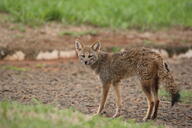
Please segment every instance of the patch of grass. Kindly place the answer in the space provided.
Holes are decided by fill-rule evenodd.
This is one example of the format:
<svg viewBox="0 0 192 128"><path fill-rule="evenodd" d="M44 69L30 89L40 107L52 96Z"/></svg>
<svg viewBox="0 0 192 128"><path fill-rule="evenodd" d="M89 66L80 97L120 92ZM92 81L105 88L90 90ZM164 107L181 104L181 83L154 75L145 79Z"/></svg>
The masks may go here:
<svg viewBox="0 0 192 128"><path fill-rule="evenodd" d="M28 71L29 69L30 68L25 68L13 66L9 65L10 66L3 66L2 68L9 70L20 71Z"/></svg>
<svg viewBox="0 0 192 128"><path fill-rule="evenodd" d="M188 103L192 104L192 90L181 90L180 93L181 97L180 101L184 103ZM160 89L159 94L161 96L166 98L166 100L170 100L170 96L169 96L168 92L163 89Z"/></svg>
<svg viewBox="0 0 192 128"><path fill-rule="evenodd" d="M3 128L24 128L28 127L33 128L82 128L133 128L164 128L161 126L156 126L151 122L143 123L139 123L139 124L132 120L128 121L129 122L123 121L121 120L123 119L114 119L104 118L99 116L93 117L87 115L83 115L82 113L69 109L65 109L61 110L52 106L48 105L44 105L40 103L37 103L33 105L23 105L15 102L1 101L0 104L0 116L1 114L0 127Z"/></svg>
<svg viewBox="0 0 192 128"><path fill-rule="evenodd" d="M19 30L21 32L26 32L25 26L22 24L18 24L16 25L10 26L9 29L12 30Z"/></svg>
<svg viewBox="0 0 192 128"><path fill-rule="evenodd" d="M93 30L91 31L92 30L88 31L77 32L73 31L64 31L58 34L61 35L69 35L75 37L77 37L85 35L93 35L93 36L97 34L97 32Z"/></svg>
<svg viewBox="0 0 192 128"><path fill-rule="evenodd" d="M2 14L0 14L0 23L4 23L6 20L6 16Z"/></svg>
<svg viewBox="0 0 192 128"><path fill-rule="evenodd" d="M17 29L21 32L26 32L25 26L22 24L18 24L17 27Z"/></svg>
<svg viewBox="0 0 192 128"><path fill-rule="evenodd" d="M137 1L129 0L104 0L106 1L100 0L50 0L17 0L17 2L14 0L0 0L0 12L4 12L9 13L14 17L15 21L20 22L31 25L41 24L47 21L58 21L67 24L79 25L80 24L88 24L96 26L104 27L127 28L137 28L146 29L150 28L174 26L176 25L183 26L192 26L192 0L173 0L169 1L165 0L141 0L143 1L135 0Z"/></svg>
<svg viewBox="0 0 192 128"><path fill-rule="evenodd" d="M121 48L117 47L112 47L111 50L112 52L117 53L115 52L120 52Z"/></svg>
<svg viewBox="0 0 192 128"><path fill-rule="evenodd" d="M36 64L37 69L38 68L42 68L45 67L45 64Z"/></svg>
<svg viewBox="0 0 192 128"><path fill-rule="evenodd" d="M13 18L9 15L5 13L1 13L0 11L0 22L1 24L6 23L13 20Z"/></svg>
<svg viewBox="0 0 192 128"><path fill-rule="evenodd" d="M62 14L61 10L60 10L56 8L51 8L53 9L49 9L44 16L44 19L47 21L62 21Z"/></svg>
<svg viewBox="0 0 192 128"><path fill-rule="evenodd" d="M15 34L14 37L19 38L23 38L25 36L22 34Z"/></svg>
<svg viewBox="0 0 192 128"><path fill-rule="evenodd" d="M152 46L150 45L154 44L154 42L149 40L143 40L143 44L146 46Z"/></svg>

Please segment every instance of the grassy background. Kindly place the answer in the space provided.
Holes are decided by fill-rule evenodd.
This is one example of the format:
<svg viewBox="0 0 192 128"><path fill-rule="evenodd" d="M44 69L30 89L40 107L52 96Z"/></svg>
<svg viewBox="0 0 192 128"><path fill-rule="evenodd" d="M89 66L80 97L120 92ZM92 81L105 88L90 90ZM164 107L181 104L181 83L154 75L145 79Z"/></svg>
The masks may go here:
<svg viewBox="0 0 192 128"><path fill-rule="evenodd" d="M180 93L181 97L180 98L180 102L188 104L192 104L192 90L181 90ZM166 89L160 89L159 94L161 96L167 100L171 100L169 93L166 91L164 90Z"/></svg>
<svg viewBox="0 0 192 128"><path fill-rule="evenodd" d="M5 12L11 14L13 17L14 21L16 21L31 25L41 24L47 21L58 21L67 24L79 25L80 24L86 24L103 27L128 28L151 28L173 26L177 25L184 26L192 26L192 0L130 0L16 0L0 0L0 12Z"/></svg>
<svg viewBox="0 0 192 128"><path fill-rule="evenodd" d="M109 119L96 116L96 117L87 116L80 113L71 109L60 110L49 105L45 105L38 103L34 105L23 105L15 102L11 102L3 101L4 102L0 102L0 127L3 128L118 128L162 128L162 126L156 126L151 123L153 122L144 123L140 124L136 123L132 120L131 122L131 120L127 122L123 121L120 119Z"/></svg>

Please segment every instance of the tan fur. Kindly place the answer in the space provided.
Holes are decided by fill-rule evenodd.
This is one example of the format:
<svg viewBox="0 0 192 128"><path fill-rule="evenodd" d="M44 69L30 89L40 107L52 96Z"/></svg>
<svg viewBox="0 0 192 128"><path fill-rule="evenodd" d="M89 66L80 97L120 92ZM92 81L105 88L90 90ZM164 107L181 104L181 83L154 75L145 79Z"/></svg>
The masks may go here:
<svg viewBox="0 0 192 128"><path fill-rule="evenodd" d="M104 107L108 92L111 84L113 86L116 96L116 105L117 107L116 112L113 117L116 117L120 115L121 101L120 91L118 82L119 83L121 79L126 78L133 76L138 76L142 86L142 88L147 98L148 104L148 109L144 120L150 119L150 118L154 119L157 117L158 105L159 107L158 88L159 80L162 80L165 84L168 91L172 94L178 93L178 89L175 84L172 76L168 69L166 69L165 64L161 56L157 53L149 49L145 48L140 48L128 49L122 52L116 53L109 53L100 51L100 43L96 43L89 47L84 47L81 43L77 41L75 45L77 53L81 62L85 64L93 70L98 74L103 86L103 91L101 100L100 105L98 109L97 114L101 113Z"/></svg>

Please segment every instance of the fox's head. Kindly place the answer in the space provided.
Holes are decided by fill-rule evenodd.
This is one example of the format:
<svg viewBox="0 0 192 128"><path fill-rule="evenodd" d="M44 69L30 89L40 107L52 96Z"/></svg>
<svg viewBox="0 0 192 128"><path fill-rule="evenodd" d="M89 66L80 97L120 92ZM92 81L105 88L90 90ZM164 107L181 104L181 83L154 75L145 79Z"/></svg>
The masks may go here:
<svg viewBox="0 0 192 128"><path fill-rule="evenodd" d="M75 45L76 51L80 61L82 61L80 62L86 65L93 65L96 61L97 63L98 57L98 53L100 49L101 46L99 42L97 42L93 44L90 46L85 46L78 41L75 41Z"/></svg>

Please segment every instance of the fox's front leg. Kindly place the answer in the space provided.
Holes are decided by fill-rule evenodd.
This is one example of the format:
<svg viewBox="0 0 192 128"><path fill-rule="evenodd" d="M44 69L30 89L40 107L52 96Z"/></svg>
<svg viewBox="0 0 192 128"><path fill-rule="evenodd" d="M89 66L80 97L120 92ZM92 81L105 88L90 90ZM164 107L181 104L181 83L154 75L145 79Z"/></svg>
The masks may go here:
<svg viewBox="0 0 192 128"><path fill-rule="evenodd" d="M104 84L102 87L102 95L100 103L98 110L96 114L97 115L101 113L104 107L107 97L110 87L110 84Z"/></svg>

